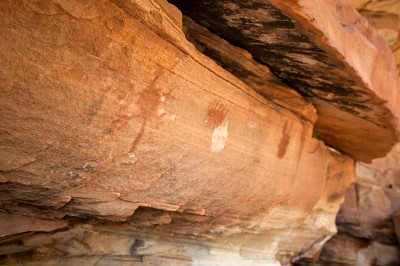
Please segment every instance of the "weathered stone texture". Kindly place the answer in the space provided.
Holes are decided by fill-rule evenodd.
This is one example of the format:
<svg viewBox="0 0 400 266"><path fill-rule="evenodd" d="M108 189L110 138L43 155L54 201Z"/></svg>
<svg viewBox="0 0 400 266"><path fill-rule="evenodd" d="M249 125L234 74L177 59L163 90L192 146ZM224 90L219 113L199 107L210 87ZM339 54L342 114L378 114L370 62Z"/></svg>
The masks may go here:
<svg viewBox="0 0 400 266"><path fill-rule="evenodd" d="M375 160L370 164L359 163L357 166L357 182L348 189L345 196L345 200L338 214L336 221L339 233L329 240L321 252L320 259L316 265L331 265L335 263L342 265L398 265L400 262L399 239L398 234L399 229L400 191L399 175L400 173L400 144L397 144L387 157Z"/></svg>
<svg viewBox="0 0 400 266"><path fill-rule="evenodd" d="M233 45L195 22L191 19L185 16L184 19L184 32L189 41L194 44L196 48L204 54L211 58L218 64L238 78L261 95L274 103L279 107L292 111L301 118L309 121L315 123L317 116L316 111L313 105L305 100L300 94L290 87L284 84L279 78L272 74L268 67L255 61L249 52Z"/></svg>
<svg viewBox="0 0 400 266"><path fill-rule="evenodd" d="M347 188L354 180L354 160L329 148L314 133L339 150L366 161L386 153L397 139L396 126L399 100L398 77L390 50L361 17L343 1L300 1L295 4L277 0L263 1L185 1L200 9L187 13L203 26L182 15L178 9L162 0L75 0L17 1L5 0L0 5L0 264L52 265L57 264L151 265L155 264L196 265L224 264L229 265L288 265L294 261L312 261L321 254L321 263L376 263L383 265L399 262L398 244L400 188L397 167L387 167L400 164L396 156L374 162L373 165L358 164L359 180L347 192L347 198L335 222L335 217ZM292 86L313 103L315 108L288 85ZM338 229L338 234L321 250L323 246ZM260 27L269 31L260 34Z"/></svg>
<svg viewBox="0 0 400 266"><path fill-rule="evenodd" d="M384 156L398 140L397 132L398 128L400 80L392 53L384 41L365 20L345 1L330 0L322 2L317 0L289 1L272 0L242 1L231 0L215 1L203 0L199 1L171 0L189 17L231 42L249 51L256 60L268 66L275 75L294 88L315 105L319 116L315 129L318 136L331 146L359 160L368 162L375 158ZM374 140L380 138L379 144Z"/></svg>
<svg viewBox="0 0 400 266"><path fill-rule="evenodd" d="M64 227L68 224L66 222L58 221L45 220L32 217L27 217L29 216L15 214L7 213L0 212L0 222L1 220L0 229L0 237L2 237L22 233L36 231L50 232Z"/></svg>
<svg viewBox="0 0 400 266"><path fill-rule="evenodd" d="M400 40L399 36L400 30L400 2L396 0L350 0L349 2L355 6L363 16L367 18L368 21L386 41L390 46L394 54L396 62L398 69L400 66Z"/></svg>
<svg viewBox="0 0 400 266"><path fill-rule="evenodd" d="M275 263L312 252L336 232L334 218L346 187L353 181L353 159L331 151L320 141L313 137L313 123L263 97L198 51L187 41L180 27L179 15L173 7L153 1L67 1L0 1L0 82L1 96L0 204L3 210L53 221L92 224L104 223L113 227L139 231L150 234L177 235L213 239L221 235L241 238L256 233L264 234L268 249L262 257ZM38 250L29 260L48 259L58 253L43 257ZM29 231L42 230L32 227Z"/></svg>

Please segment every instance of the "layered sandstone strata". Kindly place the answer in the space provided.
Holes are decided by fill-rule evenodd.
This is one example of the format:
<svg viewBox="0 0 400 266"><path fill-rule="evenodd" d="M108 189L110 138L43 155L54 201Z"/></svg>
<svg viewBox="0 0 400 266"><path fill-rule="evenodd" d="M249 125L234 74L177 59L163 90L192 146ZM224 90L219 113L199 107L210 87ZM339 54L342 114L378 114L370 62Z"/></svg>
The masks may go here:
<svg viewBox="0 0 400 266"><path fill-rule="evenodd" d="M368 162L375 158L384 156L398 140L397 131L399 127L398 114L400 82L395 62L391 51L385 42L368 23L347 1L341 0L318 1L308 0L298 1L264 0L248 1L226 0L219 1L205 0L172 0L188 17L231 42L249 51L256 60L268 66L275 75L294 88L315 105L319 116L315 129L318 136L331 146L342 152L349 154L355 159ZM380 141L376 142L377 137Z"/></svg>
<svg viewBox="0 0 400 266"><path fill-rule="evenodd" d="M0 121L1 127L0 158L1 256L2 263L29 262L33 264L66 262L78 264L91 263L106 257L129 263L146 264L153 260L167 263L168 259L189 264L215 249L218 256L202 259L201 264L209 259L229 263L289 263L294 260L316 256L324 243L336 232L334 221L345 190L354 180L354 160L329 148L313 134L316 115L314 108L297 93L274 77L268 68L253 60L247 52L224 41L198 25L185 23L187 38L184 33L179 10L165 2L149 0L44 1L4 1L0 3L0 90ZM387 132L393 133L391 109L371 100L375 95L365 103L372 105L375 118L386 125ZM217 63L199 51L214 43L227 45L218 51ZM251 79L241 71L246 70L256 73ZM233 59L221 67L221 57ZM45 235L32 232L58 230ZM222 256L227 248L232 256ZM382 132L377 130L374 136L379 137ZM382 121L381 110L386 112Z"/></svg>

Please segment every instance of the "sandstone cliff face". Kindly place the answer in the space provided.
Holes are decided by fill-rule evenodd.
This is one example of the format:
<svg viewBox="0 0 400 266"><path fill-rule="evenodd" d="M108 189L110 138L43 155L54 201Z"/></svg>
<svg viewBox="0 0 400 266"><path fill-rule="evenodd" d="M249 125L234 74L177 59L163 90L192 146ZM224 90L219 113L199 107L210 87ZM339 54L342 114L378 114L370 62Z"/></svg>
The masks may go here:
<svg viewBox="0 0 400 266"><path fill-rule="evenodd" d="M322 252L318 265L335 265L335 263L342 265L396 265L400 264L399 241L399 228L400 192L398 186L400 158L399 143L385 158L374 160L372 164L358 163L357 168L356 183L350 187L345 196L345 201L337 217L338 234L328 241ZM400 63L399 51L400 13L400 6L398 1L383 0L377 1L350 1L386 41L390 46L394 53L398 67Z"/></svg>
<svg viewBox="0 0 400 266"><path fill-rule="evenodd" d="M271 71L287 84L294 88L315 106L319 115L315 129L317 136L336 149L349 155L358 160L369 162L374 158L384 156L397 141L398 118L390 113L397 114L400 97L399 93L400 83L395 63L391 51L384 41L365 20L345 1L313 1L309 0L301 1L260 0L252 1L220 0L222 1L172 0L180 9L198 23L250 52L256 60L270 67ZM377 144L374 137L378 137L381 141Z"/></svg>
<svg viewBox="0 0 400 266"><path fill-rule="evenodd" d="M46 265L61 264L161 264L204 265L212 263L231 265L288 264L293 260L314 258L328 239L336 233L335 217L347 188L354 180L354 159L328 147L314 135L314 126L319 124L316 110L297 92L274 76L266 66L254 61L250 53L227 42L187 17L182 25L180 10L166 2L149 0L125 0L75 1L50 0L46 1L1 1L0 6L0 106L0 220L0 261L4 264L22 263ZM361 89L370 96L364 104L371 106L371 119L376 130L375 136L387 135L389 140L378 147L375 156L387 150L396 138L394 105L397 98L386 98L386 90L377 93L376 87L367 85ZM389 59L381 62L391 77L390 56L373 49L372 56ZM347 58L328 54L332 69ZM348 145L349 152L368 160L373 157ZM351 142L351 134L344 134L336 144ZM380 100L391 100L385 106Z"/></svg>
<svg viewBox="0 0 400 266"><path fill-rule="evenodd" d="M400 146L398 143L387 157L375 160L370 164L358 163L356 181L346 192L345 201L341 207L336 221L339 233L326 243L321 253L320 259L317 264L311 263L306 265L333 265L337 264L344 265L398 265L400 262L399 239L399 234L400 188L399 184L400 164Z"/></svg>
<svg viewBox="0 0 400 266"><path fill-rule="evenodd" d="M399 36L400 28L400 5L399 1L393 0L348 0L354 7L358 9L361 14L368 19L369 23L375 28L380 35L384 37L387 43L389 44L393 51L398 67L400 66L400 40Z"/></svg>

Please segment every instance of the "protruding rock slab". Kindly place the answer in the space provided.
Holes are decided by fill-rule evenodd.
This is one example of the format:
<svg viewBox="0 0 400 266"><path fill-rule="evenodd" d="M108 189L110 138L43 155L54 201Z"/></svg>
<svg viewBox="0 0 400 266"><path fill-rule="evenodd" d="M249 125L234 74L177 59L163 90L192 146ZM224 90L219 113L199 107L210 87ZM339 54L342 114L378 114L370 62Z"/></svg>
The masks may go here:
<svg viewBox="0 0 400 266"><path fill-rule="evenodd" d="M253 60L251 54L247 51L235 46L198 24L188 17L184 16L184 32L189 41L193 43L197 49L214 60L225 69L237 77L254 90L261 95L282 108L292 111L300 117L315 124L317 117L316 111L311 103L306 101L301 95L292 88L285 84L270 71L268 67Z"/></svg>
<svg viewBox="0 0 400 266"><path fill-rule="evenodd" d="M27 216L15 214L7 213L0 212L0 237L16 234L28 232L48 232L62 228L68 224L66 222L58 221L45 220Z"/></svg>
<svg viewBox="0 0 400 266"><path fill-rule="evenodd" d="M378 36L369 24L346 1L331 0L327 1L307 0L296 1L264 0L243 1L235 0L172 0L187 16L229 41L249 51L255 59L270 67L272 72L297 90L316 105L319 117L316 128L317 135L331 146L359 160L368 161L374 158L384 156L396 142L398 126L400 81L391 51L380 36Z"/></svg>

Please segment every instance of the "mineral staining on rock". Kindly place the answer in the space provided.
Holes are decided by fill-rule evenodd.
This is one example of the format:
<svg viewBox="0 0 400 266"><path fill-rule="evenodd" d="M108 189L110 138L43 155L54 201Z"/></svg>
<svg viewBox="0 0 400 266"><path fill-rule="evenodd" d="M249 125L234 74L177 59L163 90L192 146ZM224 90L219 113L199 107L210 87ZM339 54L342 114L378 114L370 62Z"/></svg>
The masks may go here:
<svg viewBox="0 0 400 266"><path fill-rule="evenodd" d="M214 152L219 152L223 150L225 146L225 144L228 138L228 127L229 123L227 122L223 122L221 125L214 128L212 135L211 144L211 151Z"/></svg>
<svg viewBox="0 0 400 266"><path fill-rule="evenodd" d="M331 151L323 142L314 137L315 110L300 95L274 77L268 68L255 61L248 53L193 25L185 30L190 40L197 40L196 48L186 39L177 9L160 0L49 1L42 2L20 1L0 1L0 85L2 92L0 96L1 147L0 152L0 204L3 215L10 217L8 225L26 218L9 233L19 233L1 239L2 263L14 263L19 257L24 262L70 263L117 259L137 263L157 263L197 261L204 250L219 254L209 260L225 258L226 242L232 243L229 255L249 264L254 253L265 263L288 263L295 258L312 256L335 231L334 220L345 190L354 179L354 160L349 156ZM224 45L224 49L211 48L215 62L197 49ZM45 231L42 224L56 231L49 233L33 233ZM315 64L315 60L302 60L303 64ZM244 28L249 22L240 18L234 23L243 22ZM260 36L266 41L271 36ZM254 76L243 75L254 71ZM225 7L235 9L235 4Z"/></svg>
<svg viewBox="0 0 400 266"><path fill-rule="evenodd" d="M272 72L287 84L294 88L315 105L319 116L315 129L318 136L335 149L350 155L356 159L369 162L374 158L383 157L398 140L400 89L400 81L390 49L383 40L351 6L344 1L330 1L304 0L299 2L274 0L239 1L235 0L212 1L208 0L172 0L188 17L232 43L245 49L258 61L268 66ZM378 144L372 136L377 136L381 139ZM213 53L211 57L222 58L217 54Z"/></svg>

